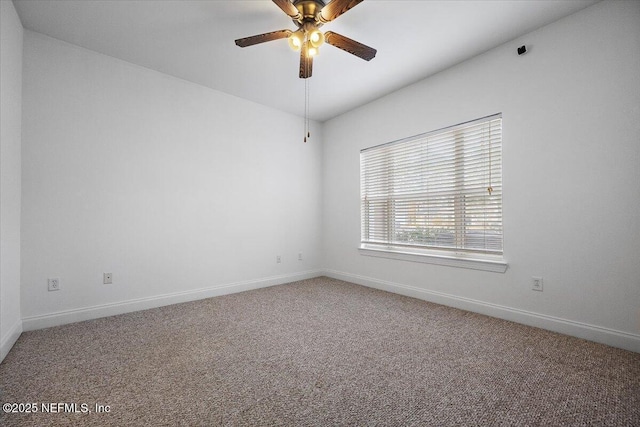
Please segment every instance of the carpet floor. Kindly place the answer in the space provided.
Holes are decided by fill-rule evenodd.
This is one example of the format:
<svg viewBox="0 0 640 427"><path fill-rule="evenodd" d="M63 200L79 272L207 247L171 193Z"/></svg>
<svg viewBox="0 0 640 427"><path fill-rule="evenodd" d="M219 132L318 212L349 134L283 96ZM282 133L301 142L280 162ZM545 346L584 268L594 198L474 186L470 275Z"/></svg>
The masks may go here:
<svg viewBox="0 0 640 427"><path fill-rule="evenodd" d="M0 366L0 403L26 403L9 409L24 410L36 408L37 413L0 413L1 426L52 426L65 425L118 426L316 426L351 425L366 426L539 426L640 426L640 354L526 326L322 277L289 284L24 333Z"/></svg>

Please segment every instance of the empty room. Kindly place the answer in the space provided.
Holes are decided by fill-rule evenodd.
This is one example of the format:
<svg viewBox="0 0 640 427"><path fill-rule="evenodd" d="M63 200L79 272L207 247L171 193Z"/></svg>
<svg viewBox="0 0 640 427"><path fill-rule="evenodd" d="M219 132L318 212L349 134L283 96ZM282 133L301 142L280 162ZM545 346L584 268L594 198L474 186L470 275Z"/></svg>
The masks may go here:
<svg viewBox="0 0 640 427"><path fill-rule="evenodd" d="M459 426L625 426L640 425L640 0L453 1L313 0L208 1L204 0L0 0L0 401L2 426Z"/></svg>

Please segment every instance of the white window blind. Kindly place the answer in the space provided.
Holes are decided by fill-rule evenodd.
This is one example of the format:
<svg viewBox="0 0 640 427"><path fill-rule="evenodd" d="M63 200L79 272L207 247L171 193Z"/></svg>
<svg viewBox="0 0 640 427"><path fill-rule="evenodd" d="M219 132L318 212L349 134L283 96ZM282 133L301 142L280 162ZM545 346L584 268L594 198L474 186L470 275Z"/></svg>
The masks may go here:
<svg viewBox="0 0 640 427"><path fill-rule="evenodd" d="M499 114L363 150L360 155L361 167L361 239L363 246L374 246L408 249L413 248L428 249L460 254L473 253L502 255L503 248L502 205L502 116Z"/></svg>

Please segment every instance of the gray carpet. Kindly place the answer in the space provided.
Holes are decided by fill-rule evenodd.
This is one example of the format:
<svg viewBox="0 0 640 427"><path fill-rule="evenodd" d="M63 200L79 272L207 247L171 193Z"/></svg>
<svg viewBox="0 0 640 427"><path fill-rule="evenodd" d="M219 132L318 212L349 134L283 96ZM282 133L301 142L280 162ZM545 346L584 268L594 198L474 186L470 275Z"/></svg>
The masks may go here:
<svg viewBox="0 0 640 427"><path fill-rule="evenodd" d="M77 413L0 414L2 426L26 425L200 426L239 425L329 426L334 425L406 426L501 425L640 426L640 354L617 349L579 339L322 277L284 285L42 330L23 333L0 367L0 401L38 403L77 403ZM95 404L110 405L109 413L95 413Z"/></svg>

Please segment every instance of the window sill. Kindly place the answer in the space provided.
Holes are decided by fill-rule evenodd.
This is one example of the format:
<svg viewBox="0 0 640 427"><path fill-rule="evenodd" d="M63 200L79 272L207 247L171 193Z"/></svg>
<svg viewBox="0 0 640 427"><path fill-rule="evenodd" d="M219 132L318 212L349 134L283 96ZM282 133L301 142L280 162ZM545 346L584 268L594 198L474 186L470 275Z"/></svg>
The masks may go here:
<svg viewBox="0 0 640 427"><path fill-rule="evenodd" d="M502 273L506 272L508 265L504 260L491 259L487 258L459 257L448 255L414 252L385 247L378 247L367 245L362 245L358 250L361 255L414 262L426 263L431 264L493 272Z"/></svg>

